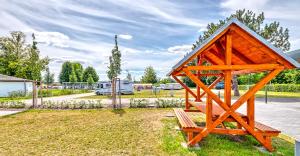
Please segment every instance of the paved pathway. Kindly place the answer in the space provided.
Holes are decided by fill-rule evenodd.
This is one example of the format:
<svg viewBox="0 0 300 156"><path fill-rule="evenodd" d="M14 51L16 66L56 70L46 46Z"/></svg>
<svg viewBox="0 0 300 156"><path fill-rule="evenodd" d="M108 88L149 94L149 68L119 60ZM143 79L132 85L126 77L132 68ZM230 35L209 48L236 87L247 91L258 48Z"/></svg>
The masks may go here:
<svg viewBox="0 0 300 156"><path fill-rule="evenodd" d="M23 109L20 109L16 110L0 110L0 117L3 116L14 114L24 111L26 110Z"/></svg>
<svg viewBox="0 0 300 156"><path fill-rule="evenodd" d="M256 120L272 127L281 130L283 134L286 134L295 138L300 139L300 98L298 99L285 99L286 102L284 102L284 99L279 99L276 101L268 102L268 104L266 104L259 99L256 100L255 109ZM245 103L239 110L243 113L245 113L246 107Z"/></svg>

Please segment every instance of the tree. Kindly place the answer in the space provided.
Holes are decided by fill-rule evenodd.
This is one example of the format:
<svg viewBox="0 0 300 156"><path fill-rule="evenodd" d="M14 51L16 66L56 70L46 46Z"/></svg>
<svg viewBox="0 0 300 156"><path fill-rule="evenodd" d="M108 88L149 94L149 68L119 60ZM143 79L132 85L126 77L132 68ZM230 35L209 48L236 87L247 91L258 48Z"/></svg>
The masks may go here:
<svg viewBox="0 0 300 156"><path fill-rule="evenodd" d="M32 44L25 44L26 35L22 32L18 31L12 31L8 37L0 37L0 73L11 76L14 76L27 79L36 80L41 80L41 72L46 69L49 62L49 57L40 58L39 53L39 49L38 49L34 34L32 34L32 40L33 40Z"/></svg>
<svg viewBox="0 0 300 156"><path fill-rule="evenodd" d="M77 79L78 82L82 82L83 80L83 68L81 64L82 63L76 62L72 63L72 64L74 68Z"/></svg>
<svg viewBox="0 0 300 156"><path fill-rule="evenodd" d="M98 82L99 81L99 77L96 72L96 71L93 67L89 66L84 70L83 75L83 82L88 82L88 78L90 74L91 75L93 79L94 82Z"/></svg>
<svg viewBox="0 0 300 156"><path fill-rule="evenodd" d="M66 82L70 82L70 81L69 79L72 72L72 66L73 66L71 62L69 61L67 61L62 64L62 68L60 73L59 78L60 83Z"/></svg>
<svg viewBox="0 0 300 156"><path fill-rule="evenodd" d="M237 18L240 21L246 25L251 29L266 39L276 47L280 48L284 51L286 51L290 49L289 35L289 30L286 28L280 27L280 23L275 21L268 24L263 25L265 19L264 14L263 12L257 15L253 12L252 11L243 9L244 10L238 10L233 14L228 17L224 20L219 20L219 22L217 23L211 23L207 25L207 30L203 32L203 35L200 35L198 39L194 45L193 43L193 49L199 45L203 43L203 41L211 36L218 29L222 26L228 21L233 18ZM235 88L235 96L239 96L237 84L237 80L233 80L233 88ZM236 77L232 78L236 79Z"/></svg>
<svg viewBox="0 0 300 156"><path fill-rule="evenodd" d="M169 77L168 77L161 79L159 83L161 84L174 83L175 81L175 80Z"/></svg>
<svg viewBox="0 0 300 156"><path fill-rule="evenodd" d="M44 76L44 83L48 85L52 84L54 81L54 74L52 73L50 73L49 68L46 68L46 72Z"/></svg>
<svg viewBox="0 0 300 156"><path fill-rule="evenodd" d="M150 83L154 84L152 83L157 83L158 80L157 79L156 73L152 66L148 66L145 70L144 74L141 79L141 82L144 83Z"/></svg>
<svg viewBox="0 0 300 156"><path fill-rule="evenodd" d="M75 72L74 67L72 67L71 74L69 76L69 82L71 82L73 84L77 82L77 77Z"/></svg>
<svg viewBox="0 0 300 156"><path fill-rule="evenodd" d="M126 79L131 82L132 81L132 77L128 70L127 71L126 69L127 73Z"/></svg>
<svg viewBox="0 0 300 156"><path fill-rule="evenodd" d="M94 83L94 82L93 78L91 74L89 74L88 77L87 82L89 87L92 88L92 86Z"/></svg>
<svg viewBox="0 0 300 156"><path fill-rule="evenodd" d="M115 35L115 46L112 50L112 54L109 58L109 64L107 74L108 77L111 81L114 77L115 79L121 72L121 53L118 48L117 37L117 35Z"/></svg>

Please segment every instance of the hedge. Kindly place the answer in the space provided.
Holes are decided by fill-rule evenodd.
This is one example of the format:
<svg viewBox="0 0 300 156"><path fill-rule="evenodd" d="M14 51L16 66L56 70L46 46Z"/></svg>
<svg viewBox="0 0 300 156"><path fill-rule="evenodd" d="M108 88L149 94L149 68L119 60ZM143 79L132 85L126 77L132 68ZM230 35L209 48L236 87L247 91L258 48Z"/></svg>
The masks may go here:
<svg viewBox="0 0 300 156"><path fill-rule="evenodd" d="M279 92L300 92L300 84L270 84L272 85L267 85L267 89L268 91ZM248 88L250 88L254 85L239 85L239 90L248 90ZM261 89L261 90L265 90L265 87Z"/></svg>

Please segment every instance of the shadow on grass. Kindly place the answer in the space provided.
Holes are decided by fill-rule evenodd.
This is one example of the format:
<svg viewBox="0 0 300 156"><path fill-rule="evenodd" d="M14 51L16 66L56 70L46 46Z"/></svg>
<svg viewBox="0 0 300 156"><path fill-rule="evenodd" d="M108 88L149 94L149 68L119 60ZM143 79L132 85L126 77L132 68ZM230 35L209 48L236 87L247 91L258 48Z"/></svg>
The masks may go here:
<svg viewBox="0 0 300 156"><path fill-rule="evenodd" d="M122 117L126 112L124 109L112 109L112 112L116 114L117 114Z"/></svg>

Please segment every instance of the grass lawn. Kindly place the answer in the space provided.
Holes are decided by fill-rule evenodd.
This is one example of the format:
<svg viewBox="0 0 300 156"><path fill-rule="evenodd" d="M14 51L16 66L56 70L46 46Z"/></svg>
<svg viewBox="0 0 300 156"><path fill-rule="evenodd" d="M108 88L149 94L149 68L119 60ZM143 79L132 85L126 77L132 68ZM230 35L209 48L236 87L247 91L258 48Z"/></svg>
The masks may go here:
<svg viewBox="0 0 300 156"><path fill-rule="evenodd" d="M77 90L65 89L54 89L48 90L48 94L46 89L43 89L43 97L48 97L57 96L68 95L75 94L88 93L92 91L87 90L83 90L75 89ZM3 101L14 101L18 100L31 99L32 97L32 95L24 97L0 97L0 102Z"/></svg>
<svg viewBox="0 0 300 156"><path fill-rule="evenodd" d="M235 137L223 135L210 135L200 143L201 149L197 150L183 148L180 143L185 141L185 136L174 128L177 124L176 118L164 116L173 111L170 109L127 109L115 111L102 109L103 110L32 110L14 115L4 117L0 117L0 155L223 155L270 155L267 153L263 153L253 146L260 146L251 136ZM273 138L273 144L276 149L273 155L294 155L294 145L280 138ZM193 116L200 120L205 119L201 116Z"/></svg>
<svg viewBox="0 0 300 156"><path fill-rule="evenodd" d="M183 90L176 90L172 91L168 90L162 90L158 93L156 95L150 90L135 91L134 94L135 95L123 95L120 97L125 98L184 98L185 96L185 90L181 89ZM288 92L270 92L269 90L268 95L268 97L281 98L298 98L300 97L300 93ZM110 98L110 96L104 95L96 95L92 96L82 97L84 99L103 99ZM265 91L258 91L256 95L256 97L264 97L265 95ZM247 91L245 90L240 90L240 94L243 94ZM223 90L220 90L221 94L221 98L223 95ZM191 89L195 92L197 91L195 89ZM171 96L171 92L173 92L173 96ZM217 93L217 90L214 91ZM191 94L190 97L192 97Z"/></svg>

